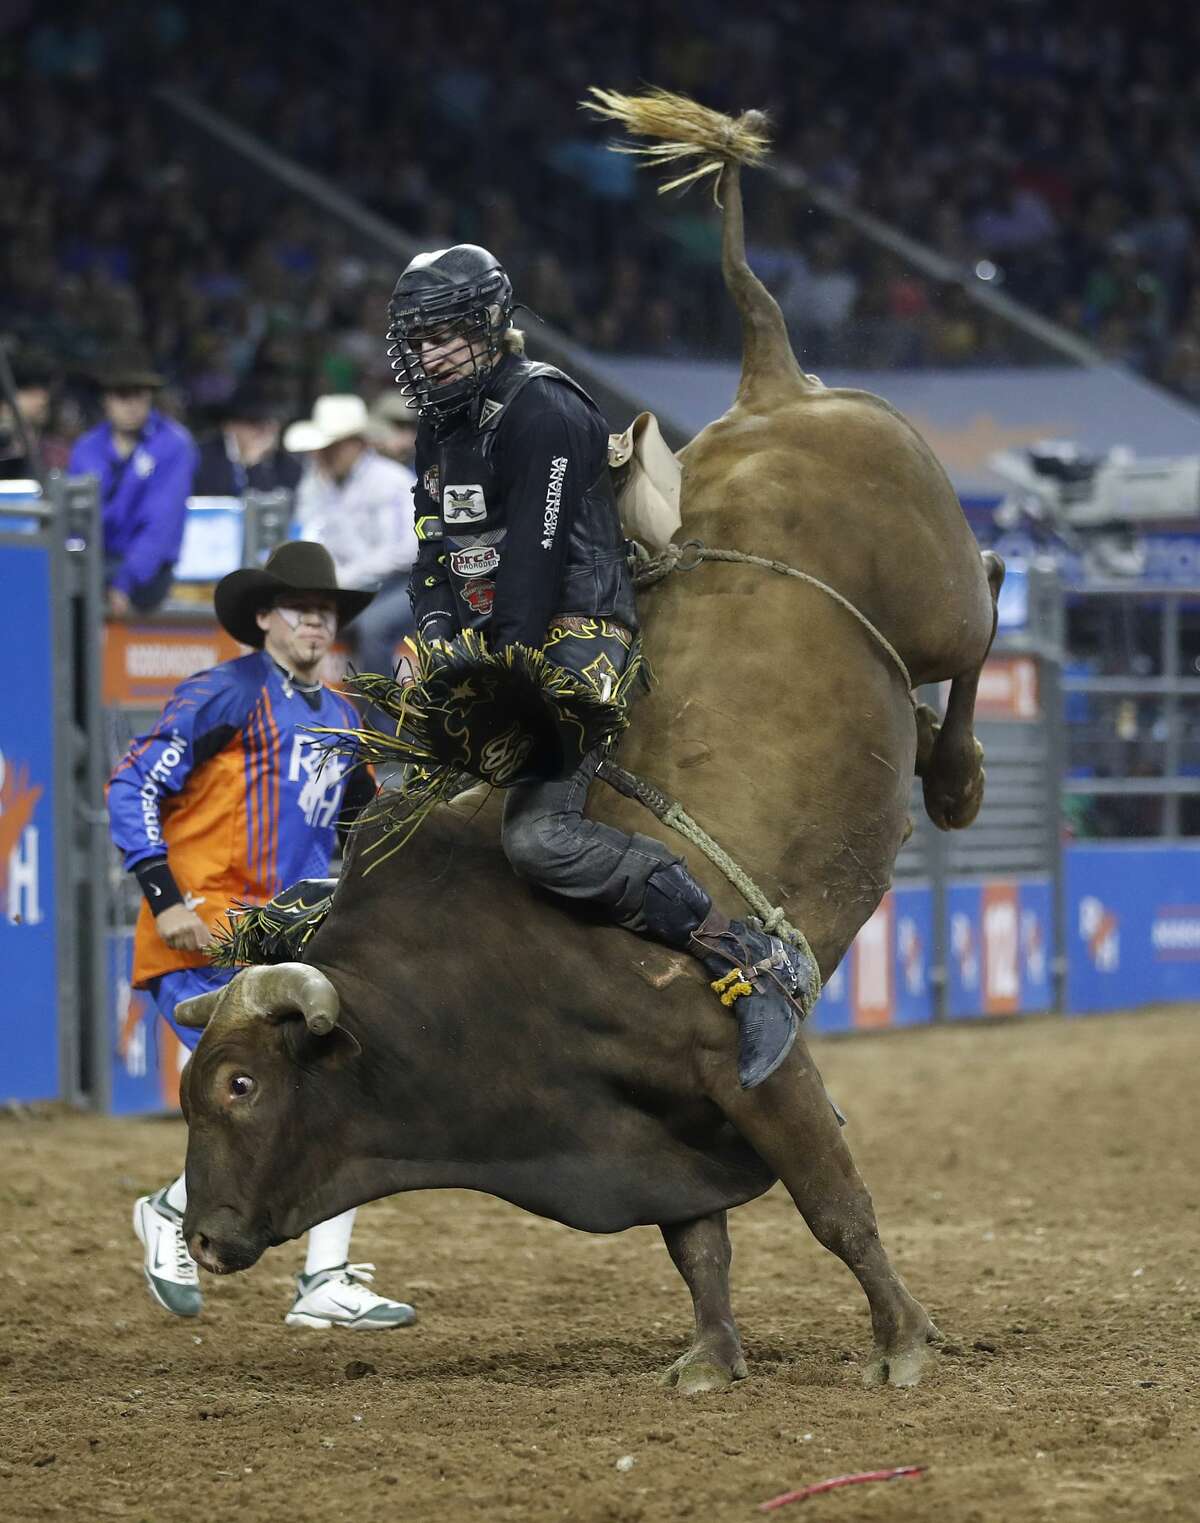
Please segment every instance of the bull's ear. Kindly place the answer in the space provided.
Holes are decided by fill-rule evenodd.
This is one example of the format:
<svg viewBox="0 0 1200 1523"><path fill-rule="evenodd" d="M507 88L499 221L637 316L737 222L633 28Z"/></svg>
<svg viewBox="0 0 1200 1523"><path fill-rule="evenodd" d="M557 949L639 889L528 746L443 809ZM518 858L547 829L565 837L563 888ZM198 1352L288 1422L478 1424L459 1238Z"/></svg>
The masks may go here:
<svg viewBox="0 0 1200 1523"><path fill-rule="evenodd" d="M338 1069L354 1058L362 1054L362 1045L345 1027L338 1025L326 1034L317 1036L308 1031L300 1021L293 1020L285 1023L283 1028L288 1050L293 1061L303 1069Z"/></svg>
<svg viewBox="0 0 1200 1523"><path fill-rule="evenodd" d="M180 1025L191 1028L204 1028L212 1017L225 991L224 987L198 995L179 1002L175 1007L174 1018Z"/></svg>

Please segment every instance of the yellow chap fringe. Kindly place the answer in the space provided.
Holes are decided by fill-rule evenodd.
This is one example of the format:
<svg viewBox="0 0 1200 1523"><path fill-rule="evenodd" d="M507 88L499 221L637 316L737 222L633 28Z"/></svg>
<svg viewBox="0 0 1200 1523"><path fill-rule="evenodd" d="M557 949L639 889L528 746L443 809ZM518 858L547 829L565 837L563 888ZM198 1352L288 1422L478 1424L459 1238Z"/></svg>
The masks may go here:
<svg viewBox="0 0 1200 1523"><path fill-rule="evenodd" d="M447 711L441 704L428 705L423 684L443 659L436 646L417 638L416 682L401 684L389 675L359 674L342 683L343 690L362 697L394 723L394 730L382 731L368 721L357 727L312 727L311 733L323 735L327 749L353 758L358 763L403 765L407 772L400 786L382 791L361 813L353 828L357 831L384 824L365 849L367 872L406 845L434 809L463 790L463 772L441 761L431 739L431 727L444 721ZM480 631L461 632L453 641L459 656L480 667L518 668L532 689L540 688L545 698L557 708L562 725L577 728L582 746L586 739L585 725L578 716L585 711L615 738L628 724L629 696L634 684L642 678L643 658L636 640L626 667L605 698L590 682L549 659L542 649L513 645L500 654L492 653ZM464 684L471 676L464 670Z"/></svg>

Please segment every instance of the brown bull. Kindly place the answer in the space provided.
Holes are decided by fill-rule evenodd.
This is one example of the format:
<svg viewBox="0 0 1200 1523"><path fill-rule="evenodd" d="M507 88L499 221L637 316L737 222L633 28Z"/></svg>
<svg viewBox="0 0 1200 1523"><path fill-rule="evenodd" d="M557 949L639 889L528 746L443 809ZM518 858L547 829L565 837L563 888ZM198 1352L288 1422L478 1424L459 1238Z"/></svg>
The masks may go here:
<svg viewBox="0 0 1200 1523"><path fill-rule="evenodd" d="M726 1212L782 1179L816 1238L847 1264L867 1294L875 1339L868 1383L914 1384L936 1329L888 1262L870 1204L804 1040L760 1089L741 1090L734 1061L735 1029L692 965L517 885L498 847L495 804L474 815L439 809L411 844L364 877L357 851L304 963L246 971L224 991L179 1006L179 1018L208 1026L181 1084L189 1125L187 1238L199 1263L218 1272L247 1267L263 1250L356 1203L416 1187L475 1187L591 1232L656 1222L695 1301L696 1339L667 1375L683 1391L713 1390L746 1373L729 1296ZM751 565L708 564L670 577L645 600L646 645L660 685L641 707L621 760L676 794L804 930L827 978L886 889L905 830L914 765L921 768L928 810L941 826L969 824L982 798L982 772L971 726L975 686L993 631L999 563L987 575L947 480L923 441L888 404L862 393L826 390L795 363L778 308L745 264L737 161L762 121L753 113L736 124L684 103L658 98L657 133L701 145L715 139L723 163L724 275L742 316L745 361L736 405L683 451L685 534L802 568L850 601L892 647L915 683L954 679L944 726L914 708L898 663L858 618L825 590ZM648 829L648 817L616 797L595 797L592 806L628 828ZM608 96L609 108L642 127L636 104ZM706 862L690 862L721 895Z"/></svg>

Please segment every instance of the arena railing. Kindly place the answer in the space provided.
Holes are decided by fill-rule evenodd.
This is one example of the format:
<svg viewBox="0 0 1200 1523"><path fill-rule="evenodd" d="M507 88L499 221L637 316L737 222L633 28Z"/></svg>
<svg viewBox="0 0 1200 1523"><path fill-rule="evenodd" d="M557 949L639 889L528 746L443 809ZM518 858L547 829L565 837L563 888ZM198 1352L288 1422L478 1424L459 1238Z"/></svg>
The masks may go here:
<svg viewBox="0 0 1200 1523"><path fill-rule="evenodd" d="M1089 653L1062 677L1069 713L1063 791L1069 799L1087 802L1091 812L1080 815L1078 823L1091 836L1178 838L1200 835L1200 585L1110 582L1093 583L1069 593L1067 614L1078 626L1089 625ZM1081 656L1082 635L1071 643Z"/></svg>

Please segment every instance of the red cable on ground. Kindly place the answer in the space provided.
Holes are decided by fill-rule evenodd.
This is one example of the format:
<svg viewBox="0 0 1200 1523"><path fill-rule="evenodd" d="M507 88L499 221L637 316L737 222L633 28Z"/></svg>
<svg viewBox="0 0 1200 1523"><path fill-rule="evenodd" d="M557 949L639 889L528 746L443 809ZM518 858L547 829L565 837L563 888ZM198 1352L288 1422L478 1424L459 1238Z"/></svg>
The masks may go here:
<svg viewBox="0 0 1200 1523"><path fill-rule="evenodd" d="M838 1477L785 1493L760 1504L758 1510L765 1513L793 1502L799 1501L846 1486L867 1482L888 1481L907 1476L919 1476L924 1474L925 1466L903 1466L894 1468L857 1473Z"/></svg>

